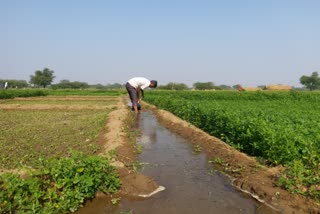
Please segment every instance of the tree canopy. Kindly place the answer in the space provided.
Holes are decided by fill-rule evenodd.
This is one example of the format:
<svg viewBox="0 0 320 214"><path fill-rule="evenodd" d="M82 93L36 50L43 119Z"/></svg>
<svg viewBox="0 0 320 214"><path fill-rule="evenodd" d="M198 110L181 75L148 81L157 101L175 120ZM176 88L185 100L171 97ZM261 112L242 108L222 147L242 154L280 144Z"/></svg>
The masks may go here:
<svg viewBox="0 0 320 214"><path fill-rule="evenodd" d="M44 88L52 83L55 76L53 76L54 71L47 68L45 68L41 71L39 70L35 71L35 75L30 75L30 83L36 85L34 86L42 87Z"/></svg>
<svg viewBox="0 0 320 214"><path fill-rule="evenodd" d="M312 90L320 89L320 80L318 72L314 72L310 75L312 76L304 76L306 75L301 76L300 81L300 83L306 87L307 89Z"/></svg>
<svg viewBox="0 0 320 214"><path fill-rule="evenodd" d="M25 88L29 86L27 82L28 81L22 80L16 80L4 79L0 79L0 83L4 85L6 81L8 83L8 87L11 88Z"/></svg>
<svg viewBox="0 0 320 214"><path fill-rule="evenodd" d="M89 88L89 87L88 83L84 82L81 82L77 81L71 82L68 80L61 80L60 83L52 85L51 87L54 89L82 89Z"/></svg>
<svg viewBox="0 0 320 214"><path fill-rule="evenodd" d="M215 89L215 86L213 82L197 82L193 84L193 87L197 90L210 90Z"/></svg>
<svg viewBox="0 0 320 214"><path fill-rule="evenodd" d="M185 84L183 83L179 83L171 82L166 85L158 86L158 89L171 90L187 90L188 88L189 87Z"/></svg>

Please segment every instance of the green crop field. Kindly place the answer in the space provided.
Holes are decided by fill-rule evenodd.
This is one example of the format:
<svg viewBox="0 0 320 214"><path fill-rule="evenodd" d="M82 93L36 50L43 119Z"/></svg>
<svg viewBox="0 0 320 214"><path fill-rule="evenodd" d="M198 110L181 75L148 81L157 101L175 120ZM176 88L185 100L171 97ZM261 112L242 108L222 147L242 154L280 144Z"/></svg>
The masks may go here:
<svg viewBox="0 0 320 214"><path fill-rule="evenodd" d="M124 94L127 92L124 90L101 90L91 89L93 90L88 89L84 90L68 89L57 89L55 90L47 90L47 92L49 95L56 96L73 96L77 95L82 96L118 96L122 94Z"/></svg>
<svg viewBox="0 0 320 214"><path fill-rule="evenodd" d="M43 90L24 89L13 89L3 90L4 89L0 90L0 99L10 99L16 97L29 97L44 96L48 95L47 91Z"/></svg>
<svg viewBox="0 0 320 214"><path fill-rule="evenodd" d="M10 89L6 90L0 90L0 99L9 99L17 97L34 97L51 95L52 96L112 96L116 97L127 92L124 90L108 90L86 89L82 90L74 89L58 89L54 90L50 89Z"/></svg>
<svg viewBox="0 0 320 214"><path fill-rule="evenodd" d="M114 193L120 188L121 182L118 175L113 167L109 165L109 158L96 155L101 147L100 136L103 131L108 115L118 100L115 96L93 97L45 97L10 99L0 100L0 172L4 170L24 171L29 175L24 179L18 175L10 173L0 173L0 213L68 213L77 210L87 199L92 198L98 190L108 193ZM20 106L28 106L28 109L21 109ZM10 109L2 108L10 105ZM16 91L16 98L20 92ZM32 95L33 91L28 94Z"/></svg>
<svg viewBox="0 0 320 214"><path fill-rule="evenodd" d="M67 156L69 149L72 149L85 152L87 154L92 154L97 151L99 147L96 141L99 134L106 120L108 111L85 110L77 111L45 110L19 111L11 111L0 110L0 116L2 119L0 123L1 128L0 133L0 143L1 147L0 156L0 167L9 169L18 167L21 164L30 166L34 166L35 162L40 158L57 156L55 157Z"/></svg>
<svg viewBox="0 0 320 214"><path fill-rule="evenodd" d="M320 92L233 92L223 91L219 92L211 91L178 91L174 92L170 91L153 91L148 93L145 100L163 109L170 111L181 118L190 122L208 133L221 139L241 151L264 160L266 164L275 165L282 164L288 167L285 174L278 180L278 184L288 189L293 192L296 192L316 198L320 198Z"/></svg>
<svg viewBox="0 0 320 214"><path fill-rule="evenodd" d="M79 106L84 105L103 106L108 106L116 104L117 100L115 99L100 99L98 98L93 100L89 99L67 99L69 98L63 99L42 99L44 98L38 99L34 99L36 98L30 99L31 98L27 99L19 100L14 99L0 100L0 104L10 104L29 105L44 105L42 104L49 105L81 105Z"/></svg>

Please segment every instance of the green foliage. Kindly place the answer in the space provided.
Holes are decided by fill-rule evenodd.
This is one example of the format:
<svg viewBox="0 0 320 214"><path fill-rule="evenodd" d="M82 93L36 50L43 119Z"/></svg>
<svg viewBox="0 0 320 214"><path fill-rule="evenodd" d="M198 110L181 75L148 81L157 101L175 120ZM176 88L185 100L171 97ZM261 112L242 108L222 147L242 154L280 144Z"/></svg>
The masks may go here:
<svg viewBox="0 0 320 214"><path fill-rule="evenodd" d="M30 172L28 178L21 178L17 175L9 173L4 174L0 176L0 213L67 213L76 211L87 199L94 197L95 193L99 190L105 193L114 193L121 187L121 182L117 174L106 158L99 156L85 156L80 153L72 152L71 157L45 160L40 160L39 168Z"/></svg>
<svg viewBox="0 0 320 214"><path fill-rule="evenodd" d="M193 87L198 90L208 90L215 89L214 83L210 82L197 82L193 84Z"/></svg>
<svg viewBox="0 0 320 214"><path fill-rule="evenodd" d="M14 111L6 110L0 110L0 116L3 120L0 120L0 168L12 169L17 167L22 164L34 167L38 158L66 156L69 148L89 154L95 154L100 148L98 141L98 137L105 124L106 118L110 110L87 110L83 109L77 110L59 110L53 109L51 110Z"/></svg>
<svg viewBox="0 0 320 214"><path fill-rule="evenodd" d="M24 90L20 89L11 89L7 90L0 90L0 99L11 99L17 97L31 97L42 96L46 96L48 94L47 91L41 90L28 89Z"/></svg>
<svg viewBox="0 0 320 214"><path fill-rule="evenodd" d="M314 72L310 75L312 76L307 76L303 75L300 79L300 83L306 87L307 89L312 90L320 89L320 78L318 74L318 72Z"/></svg>
<svg viewBox="0 0 320 214"><path fill-rule="evenodd" d="M260 157L268 161L266 162L274 165L283 164L288 166L287 176L285 180L289 180L295 188L302 189L307 187L306 194L315 197L319 194L320 154L320 93L314 92L236 92L226 91L222 92L196 91L171 92L167 91L151 91L145 100L159 107L169 111L200 128L210 134L220 138L227 143L244 152L252 156ZM292 179L297 176L299 179Z"/></svg>
<svg viewBox="0 0 320 214"><path fill-rule="evenodd" d="M54 89L84 89L89 88L89 84L85 82L81 82L77 81L71 82L68 80L61 80L60 83L52 85L51 88Z"/></svg>
<svg viewBox="0 0 320 214"><path fill-rule="evenodd" d="M188 86L186 84L182 83L177 83L171 82L166 85L156 87L159 89L166 90L188 90Z"/></svg>
<svg viewBox="0 0 320 214"><path fill-rule="evenodd" d="M51 70L47 68L45 68L41 71L39 70L35 71L35 73L34 75L30 75L30 83L35 85L36 86L46 88L46 86L50 85L55 77L56 76L53 76L54 71Z"/></svg>
<svg viewBox="0 0 320 214"><path fill-rule="evenodd" d="M4 85L6 81L8 84L8 88L27 88L29 86L27 82L28 81L22 80L16 80L4 79L0 79L0 84L3 84Z"/></svg>
<svg viewBox="0 0 320 214"><path fill-rule="evenodd" d="M127 93L125 90L106 90L88 89L83 90L75 89L58 89L54 90L47 90L47 92L49 95L56 96L118 96Z"/></svg>

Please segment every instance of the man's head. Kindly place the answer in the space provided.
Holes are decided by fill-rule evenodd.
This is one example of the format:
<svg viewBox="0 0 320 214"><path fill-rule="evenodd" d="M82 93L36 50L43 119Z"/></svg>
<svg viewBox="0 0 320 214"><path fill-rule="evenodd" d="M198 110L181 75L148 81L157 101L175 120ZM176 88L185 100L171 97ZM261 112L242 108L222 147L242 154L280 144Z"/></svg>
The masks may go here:
<svg viewBox="0 0 320 214"><path fill-rule="evenodd" d="M152 88L156 88L157 86L157 81L155 80L151 80L150 83L149 87Z"/></svg>

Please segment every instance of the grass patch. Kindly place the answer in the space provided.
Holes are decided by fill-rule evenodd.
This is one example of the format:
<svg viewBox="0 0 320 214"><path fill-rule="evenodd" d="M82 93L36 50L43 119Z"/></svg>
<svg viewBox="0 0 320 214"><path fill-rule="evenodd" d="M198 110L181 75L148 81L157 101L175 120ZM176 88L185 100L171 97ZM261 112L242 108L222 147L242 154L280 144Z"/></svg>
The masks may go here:
<svg viewBox="0 0 320 214"><path fill-rule="evenodd" d="M105 123L109 111L89 110L74 111L60 110L23 111L0 110L0 148L0 168L12 169L21 165L27 165L34 166L39 158L54 157L62 157L67 155L67 151L71 148L75 150L84 152L84 154L94 154L99 148L97 138Z"/></svg>
<svg viewBox="0 0 320 214"><path fill-rule="evenodd" d="M55 90L50 89L46 90L49 95L58 96L76 96L74 95L83 96L118 96L126 93L126 90L99 90L89 89L85 90L73 89L59 89Z"/></svg>
<svg viewBox="0 0 320 214"><path fill-rule="evenodd" d="M51 105L70 105L74 106L76 105L80 105L93 106L91 105L100 106L105 106L112 105L117 103L117 101L116 99L112 100L113 99L105 100L94 100L90 99L86 100L78 100L76 99L72 100L68 100L56 99L58 100L52 99L28 99L24 100L4 100L0 101L0 104L10 104L29 105L40 105L38 104L44 105L42 104Z"/></svg>

